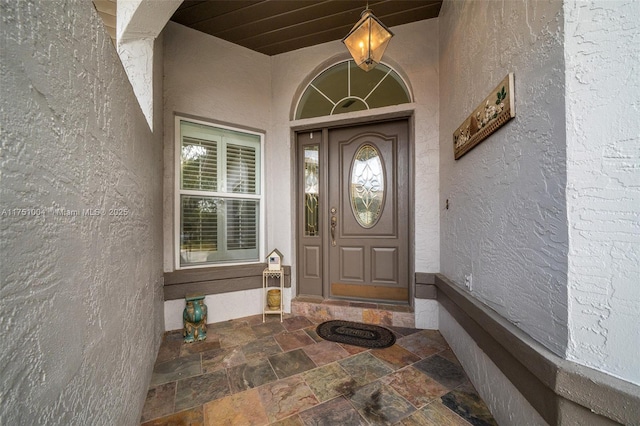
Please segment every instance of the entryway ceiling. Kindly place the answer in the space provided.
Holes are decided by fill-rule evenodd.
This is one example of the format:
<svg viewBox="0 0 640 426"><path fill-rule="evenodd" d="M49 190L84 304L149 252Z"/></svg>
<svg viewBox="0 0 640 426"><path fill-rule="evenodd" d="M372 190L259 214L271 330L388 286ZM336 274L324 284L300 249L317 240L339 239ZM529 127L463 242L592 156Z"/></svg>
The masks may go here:
<svg viewBox="0 0 640 426"><path fill-rule="evenodd" d="M274 55L343 38L358 20L362 11L368 6L381 21L389 27L437 17L443 0L380 0L376 1L338 0L311 1L307 0L264 0L260 1L226 0L185 0L173 15L171 20L191 28L268 55Z"/></svg>

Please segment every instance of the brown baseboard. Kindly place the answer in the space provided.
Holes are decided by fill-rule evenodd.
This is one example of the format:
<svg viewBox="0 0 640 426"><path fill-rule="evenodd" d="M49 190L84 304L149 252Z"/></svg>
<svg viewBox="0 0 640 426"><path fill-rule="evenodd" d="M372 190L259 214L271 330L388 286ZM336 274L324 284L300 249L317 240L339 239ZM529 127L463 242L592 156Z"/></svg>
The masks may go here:
<svg viewBox="0 0 640 426"><path fill-rule="evenodd" d="M522 331L441 274L436 274L435 279L438 301L456 320L474 340L477 344L549 425L567 425L582 424L587 425L640 424L640 387L602 372L562 359L531 338Z"/></svg>
<svg viewBox="0 0 640 426"><path fill-rule="evenodd" d="M437 289L435 285L435 274L431 273L415 273L415 292L414 294L416 299L437 299Z"/></svg>

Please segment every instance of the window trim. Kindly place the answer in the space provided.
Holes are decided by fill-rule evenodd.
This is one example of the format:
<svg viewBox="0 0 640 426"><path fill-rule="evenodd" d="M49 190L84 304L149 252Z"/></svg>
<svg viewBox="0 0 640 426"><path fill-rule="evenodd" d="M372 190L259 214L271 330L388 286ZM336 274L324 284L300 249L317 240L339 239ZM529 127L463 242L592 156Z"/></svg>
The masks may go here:
<svg viewBox="0 0 640 426"><path fill-rule="evenodd" d="M182 270L202 268L212 268L263 263L266 253L266 231L265 156L264 148L265 142L265 132L257 131L235 126L179 115L175 115L174 122L174 186L173 190L174 206L173 222L174 234L173 242L174 246L173 255L174 270ZM215 192L216 196L259 200L260 206L259 210L258 249L258 259L249 261L223 261L212 263L208 262L196 265L180 265L180 259L181 195L202 195L201 191L185 190L180 189L181 175L180 159L181 155L181 121L213 127L258 136L260 140L260 157L259 161L260 171L259 177L260 181L258 198L254 195L245 194L221 193Z"/></svg>

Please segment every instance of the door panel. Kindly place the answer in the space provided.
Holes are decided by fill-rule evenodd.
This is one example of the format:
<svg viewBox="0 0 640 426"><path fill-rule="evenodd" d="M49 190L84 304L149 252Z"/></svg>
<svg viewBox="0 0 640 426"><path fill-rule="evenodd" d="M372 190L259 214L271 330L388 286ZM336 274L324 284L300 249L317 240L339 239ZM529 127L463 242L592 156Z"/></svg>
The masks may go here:
<svg viewBox="0 0 640 426"><path fill-rule="evenodd" d="M317 246L305 246L304 249L304 254L303 258L304 270L303 277L309 279L321 279L321 248Z"/></svg>
<svg viewBox="0 0 640 426"><path fill-rule="evenodd" d="M340 281L350 281L361 282L365 279L364 262L365 256L364 256L364 247L340 247Z"/></svg>
<svg viewBox="0 0 640 426"><path fill-rule="evenodd" d="M358 299L395 300L408 300L408 164L407 121L401 121L329 130L329 147L328 206L332 230L329 254L330 296L340 296L355 293Z"/></svg>
<svg viewBox="0 0 640 426"><path fill-rule="evenodd" d="M374 282L383 282L394 283L398 282L398 249L395 247L388 248L378 247L374 247L372 250L372 268L373 272L372 277Z"/></svg>
<svg viewBox="0 0 640 426"><path fill-rule="evenodd" d="M298 179L297 222L298 226L296 232L298 248L298 274L297 285L299 294L318 296L327 296L324 290L323 277L325 236L322 224L323 217L321 208L326 201L325 186L322 182L323 177L326 173L322 169L321 165L325 163L322 148L322 131L312 131L297 134L298 152Z"/></svg>

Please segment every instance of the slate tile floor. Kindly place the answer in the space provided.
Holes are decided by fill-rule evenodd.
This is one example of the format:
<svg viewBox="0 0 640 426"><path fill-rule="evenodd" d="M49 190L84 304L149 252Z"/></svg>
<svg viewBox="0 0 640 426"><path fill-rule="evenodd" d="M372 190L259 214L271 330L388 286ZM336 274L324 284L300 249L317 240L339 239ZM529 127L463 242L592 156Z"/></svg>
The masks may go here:
<svg viewBox="0 0 640 426"><path fill-rule="evenodd" d="M314 323L302 316L288 316L282 324L277 317L268 317L266 323L262 323L262 314L250 317L208 325L207 341L189 344L183 343L180 332L167 333L159 351L141 420L142 425L305 425L403 425L496 425L495 421L471 384L455 356L437 331L390 327L396 334L397 343L389 348L372 350L326 341L317 336Z"/></svg>

